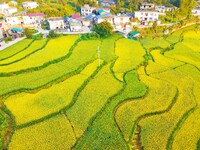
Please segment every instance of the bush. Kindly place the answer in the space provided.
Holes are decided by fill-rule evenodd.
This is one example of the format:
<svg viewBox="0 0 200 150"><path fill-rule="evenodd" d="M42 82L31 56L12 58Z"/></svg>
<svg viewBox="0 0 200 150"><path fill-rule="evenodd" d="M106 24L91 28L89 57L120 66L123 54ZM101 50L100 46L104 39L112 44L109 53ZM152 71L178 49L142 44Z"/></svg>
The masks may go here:
<svg viewBox="0 0 200 150"><path fill-rule="evenodd" d="M50 30L49 33L48 38L54 38L59 37L59 33L58 35L54 30Z"/></svg>
<svg viewBox="0 0 200 150"><path fill-rule="evenodd" d="M99 39L100 38L99 34L92 32L94 33L90 33L84 34L81 36L81 39L86 40Z"/></svg>
<svg viewBox="0 0 200 150"><path fill-rule="evenodd" d="M10 42L8 41L12 41L12 38L11 37L8 37L4 38L5 43Z"/></svg>

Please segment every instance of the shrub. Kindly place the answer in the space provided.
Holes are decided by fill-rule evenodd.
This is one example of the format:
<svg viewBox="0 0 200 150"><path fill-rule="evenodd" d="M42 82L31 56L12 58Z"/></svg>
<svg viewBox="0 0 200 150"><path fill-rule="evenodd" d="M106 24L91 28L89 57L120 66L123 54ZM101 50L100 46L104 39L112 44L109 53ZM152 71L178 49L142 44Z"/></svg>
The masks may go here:
<svg viewBox="0 0 200 150"><path fill-rule="evenodd" d="M49 33L48 38L55 38L60 36L54 31L54 30L50 30Z"/></svg>
<svg viewBox="0 0 200 150"><path fill-rule="evenodd" d="M5 43L10 42L8 41L12 41L12 38L11 37L8 37L4 38Z"/></svg>
<svg viewBox="0 0 200 150"><path fill-rule="evenodd" d="M98 34L94 32L90 33L87 33L82 35L81 38L81 39L86 40L99 39L100 38L99 34Z"/></svg>

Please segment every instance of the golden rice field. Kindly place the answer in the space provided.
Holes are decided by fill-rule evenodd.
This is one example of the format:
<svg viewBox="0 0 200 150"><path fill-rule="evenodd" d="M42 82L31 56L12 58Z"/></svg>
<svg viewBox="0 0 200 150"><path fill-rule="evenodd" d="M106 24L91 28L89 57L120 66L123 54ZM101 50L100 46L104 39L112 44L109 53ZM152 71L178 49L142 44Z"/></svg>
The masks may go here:
<svg viewBox="0 0 200 150"><path fill-rule="evenodd" d="M200 32L194 25L174 32L166 37L141 39L136 41L127 39L118 34L114 34L104 39L83 40L80 35L63 35L54 39L33 40L25 39L1 51L0 52L0 149L19 150L119 150L199 150L200 145ZM99 46L100 53L97 52Z"/></svg>

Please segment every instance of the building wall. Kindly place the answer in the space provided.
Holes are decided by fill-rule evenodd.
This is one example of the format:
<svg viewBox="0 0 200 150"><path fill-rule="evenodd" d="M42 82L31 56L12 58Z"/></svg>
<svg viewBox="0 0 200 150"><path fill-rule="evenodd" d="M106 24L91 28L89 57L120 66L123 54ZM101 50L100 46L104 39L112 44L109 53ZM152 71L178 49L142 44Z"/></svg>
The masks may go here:
<svg viewBox="0 0 200 150"><path fill-rule="evenodd" d="M159 17L159 13L157 12L150 12L140 11L136 11L135 13L135 17L139 19L141 21L149 21L147 22L152 21L157 21Z"/></svg>
<svg viewBox="0 0 200 150"><path fill-rule="evenodd" d="M54 30L58 28L59 29L63 29L64 27L64 20L56 20L50 21L49 19L50 30Z"/></svg>

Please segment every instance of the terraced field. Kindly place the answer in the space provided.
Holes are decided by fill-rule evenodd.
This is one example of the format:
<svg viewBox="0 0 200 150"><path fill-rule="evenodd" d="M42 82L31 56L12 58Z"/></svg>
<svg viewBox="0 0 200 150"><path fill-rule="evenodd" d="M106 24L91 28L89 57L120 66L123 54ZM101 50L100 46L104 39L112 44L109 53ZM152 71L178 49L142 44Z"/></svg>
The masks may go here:
<svg viewBox="0 0 200 150"><path fill-rule="evenodd" d="M54 39L30 40L26 39L0 52L0 149L19 150L42 150L46 149L51 150L65 150L69 149L86 150L92 150L96 149L101 150L125 150L129 149L140 150L194 150L200 147L200 62L200 32L194 25L189 27L178 30L165 38L145 39L138 41L128 40L117 34L101 40L83 40L78 36L64 36ZM100 50L100 60L98 60L97 50L99 46ZM152 58L147 60L147 55Z"/></svg>

